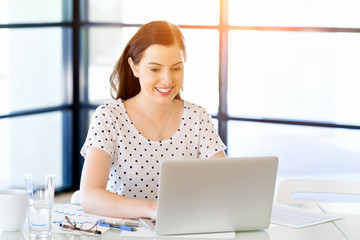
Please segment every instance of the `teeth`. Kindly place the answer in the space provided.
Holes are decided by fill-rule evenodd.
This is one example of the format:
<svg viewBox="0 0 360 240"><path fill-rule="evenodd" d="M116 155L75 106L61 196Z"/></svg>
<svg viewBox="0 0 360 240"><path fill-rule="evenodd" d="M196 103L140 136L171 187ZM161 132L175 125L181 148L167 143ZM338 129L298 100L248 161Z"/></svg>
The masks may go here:
<svg viewBox="0 0 360 240"><path fill-rule="evenodd" d="M161 92L165 93L170 91L172 89L170 88L157 88L157 90L159 90Z"/></svg>

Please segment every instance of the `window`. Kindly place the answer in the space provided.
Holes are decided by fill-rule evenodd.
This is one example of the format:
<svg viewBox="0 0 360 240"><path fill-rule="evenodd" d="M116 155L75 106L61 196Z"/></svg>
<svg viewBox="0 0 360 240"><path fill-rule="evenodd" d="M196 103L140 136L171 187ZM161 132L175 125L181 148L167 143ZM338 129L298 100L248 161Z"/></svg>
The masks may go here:
<svg viewBox="0 0 360 240"><path fill-rule="evenodd" d="M359 180L358 162L360 151L357 146L360 141L360 112L355 110L360 102L359 96L356 92L359 88L360 75L357 70L360 60L360 49L357 43L360 39L360 23L354 10L360 6L358 1L314 1L302 0L289 2L281 0L269 1L256 0L246 1L229 0L228 65L228 120L228 138L229 156L256 155L276 155L280 158L278 178L301 177ZM333 18L334 14L341 15L341 19Z"/></svg>
<svg viewBox="0 0 360 240"><path fill-rule="evenodd" d="M73 102L72 87L72 28L67 24L71 19L71 6L70 1L59 1L29 0L25 1L17 0L5 0L0 3L0 102L0 165L0 188L17 187L24 187L24 174L31 172L51 172L56 174L56 189L64 189L72 186L71 172L72 148L72 120L73 112L70 110Z"/></svg>
<svg viewBox="0 0 360 240"><path fill-rule="evenodd" d="M305 177L359 180L360 136L359 88L360 76L358 69L360 62L360 23L357 11L360 5L358 0L298 0L294 1L278 0L269 1L261 0L186 0L179 2L164 0L86 0L82 1L60 0L6 0L0 2L0 67L0 136L1 152L0 187L22 185L24 172L40 170L55 172L57 176L56 185L58 190L78 187L83 158L78 154L88 131L89 117L98 105L110 100L109 78L115 64L128 40L142 24L155 20L167 20L180 26L186 39L188 58L186 65L183 99L205 106L213 117L221 137L228 147L228 156L275 155L280 157L279 178L292 177ZM18 170L18 165L27 166Z"/></svg>

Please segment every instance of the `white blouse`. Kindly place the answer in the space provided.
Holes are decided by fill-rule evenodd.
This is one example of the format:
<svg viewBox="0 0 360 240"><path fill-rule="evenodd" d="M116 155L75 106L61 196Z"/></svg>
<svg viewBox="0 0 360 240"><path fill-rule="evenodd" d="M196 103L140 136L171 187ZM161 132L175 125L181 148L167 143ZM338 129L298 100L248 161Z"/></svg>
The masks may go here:
<svg viewBox="0 0 360 240"><path fill-rule="evenodd" d="M159 178L160 165L162 161L174 159L197 158L208 158L221 151L225 150L226 148L217 133L212 121L211 117L203 107L184 101L184 109L181 122L176 133L171 138L161 141L153 141L146 138L135 128L128 115L121 99L109 102L98 107L93 115L86 140L81 150L82 157L86 155L87 146L93 146L102 149L111 156L111 165L108 179L107 190L123 196L138 199L156 201Z"/></svg>

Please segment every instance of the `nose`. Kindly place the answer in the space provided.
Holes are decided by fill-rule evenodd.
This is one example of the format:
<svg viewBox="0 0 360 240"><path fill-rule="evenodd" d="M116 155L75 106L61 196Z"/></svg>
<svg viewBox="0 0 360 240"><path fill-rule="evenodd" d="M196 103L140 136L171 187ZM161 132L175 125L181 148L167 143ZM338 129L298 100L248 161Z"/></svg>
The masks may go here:
<svg viewBox="0 0 360 240"><path fill-rule="evenodd" d="M172 74L170 70L164 70L162 75L161 78L161 82L164 84L168 85L172 83Z"/></svg>

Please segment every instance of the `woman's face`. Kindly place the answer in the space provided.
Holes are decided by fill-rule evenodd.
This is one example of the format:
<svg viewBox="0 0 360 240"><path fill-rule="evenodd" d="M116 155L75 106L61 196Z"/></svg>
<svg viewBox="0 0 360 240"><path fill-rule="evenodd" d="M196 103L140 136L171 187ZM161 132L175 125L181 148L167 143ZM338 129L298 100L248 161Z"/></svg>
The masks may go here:
<svg viewBox="0 0 360 240"><path fill-rule="evenodd" d="M135 65L130 58L129 63L135 76L139 78L140 86L141 86L140 95L146 96L149 100L159 104L164 103L169 103L176 96L183 86L184 70L184 63L185 59L183 50L178 45L164 46L155 44L147 48L144 53L143 57L138 64Z"/></svg>

